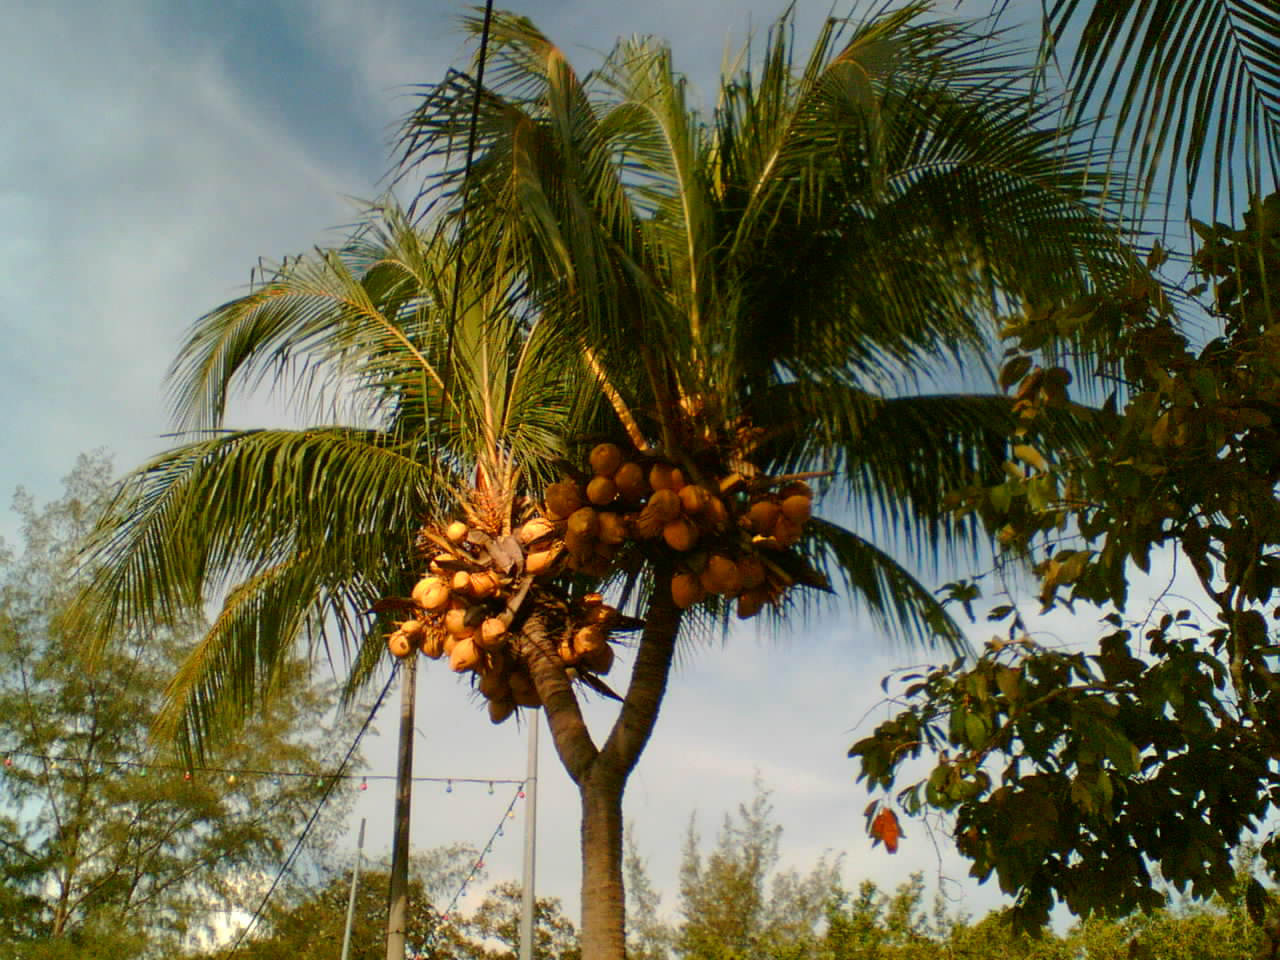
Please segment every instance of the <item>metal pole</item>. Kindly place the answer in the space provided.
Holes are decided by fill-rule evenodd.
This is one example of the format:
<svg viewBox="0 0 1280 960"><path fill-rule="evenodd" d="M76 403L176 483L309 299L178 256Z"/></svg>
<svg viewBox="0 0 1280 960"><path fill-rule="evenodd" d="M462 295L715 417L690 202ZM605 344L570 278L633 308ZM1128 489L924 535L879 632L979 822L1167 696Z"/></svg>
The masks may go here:
<svg viewBox="0 0 1280 960"><path fill-rule="evenodd" d="M520 960L533 960L534 909L535 905L536 814L538 730L538 713L530 710L531 720L529 724L527 774L524 788L526 805L525 816L525 839L522 893L522 907L520 925Z"/></svg>
<svg viewBox="0 0 1280 960"><path fill-rule="evenodd" d="M359 831L356 855L349 897L341 955L341 960L348 960L350 942L353 924L357 889L366 825L366 819L362 818Z"/></svg>
<svg viewBox="0 0 1280 960"><path fill-rule="evenodd" d="M411 656L402 662L402 691L397 774L397 786L386 940L386 960L405 960L407 935L409 846L415 697L417 656Z"/></svg>

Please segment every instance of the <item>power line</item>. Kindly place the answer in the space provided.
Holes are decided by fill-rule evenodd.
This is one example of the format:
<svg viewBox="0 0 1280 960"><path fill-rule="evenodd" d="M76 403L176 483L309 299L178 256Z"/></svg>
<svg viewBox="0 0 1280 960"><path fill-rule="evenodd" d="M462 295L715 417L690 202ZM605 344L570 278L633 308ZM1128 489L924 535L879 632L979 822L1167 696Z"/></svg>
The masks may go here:
<svg viewBox="0 0 1280 960"><path fill-rule="evenodd" d="M372 722L399 670L398 664L388 677L387 681L338 768L337 775L330 780L292 849L247 923L238 936L227 956L233 956L261 917L270 898L292 865L335 786Z"/></svg>
<svg viewBox="0 0 1280 960"><path fill-rule="evenodd" d="M315 771L281 770L261 768L186 765L137 761L108 760L71 754L50 754L17 750L1 750L5 757L4 767L12 767L11 758L25 758L60 766L82 765L104 768L133 769L143 773L154 771L180 772L184 774L209 773L221 775L248 776L322 780L394 781L395 774L368 774ZM414 776L413 781L452 784L510 785L523 784L524 779L495 777Z"/></svg>

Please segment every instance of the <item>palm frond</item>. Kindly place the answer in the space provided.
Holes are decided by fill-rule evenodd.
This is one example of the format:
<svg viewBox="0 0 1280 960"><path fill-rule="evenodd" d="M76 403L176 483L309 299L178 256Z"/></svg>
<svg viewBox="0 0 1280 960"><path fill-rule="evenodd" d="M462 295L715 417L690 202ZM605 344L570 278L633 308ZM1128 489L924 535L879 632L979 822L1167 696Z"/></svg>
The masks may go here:
<svg viewBox="0 0 1280 960"><path fill-rule="evenodd" d="M205 599L273 570L310 571L329 585L361 583L375 570L410 571L414 534L424 520L453 507L445 488L429 486L430 471L376 432L335 428L299 431L271 430L237 432L188 443L158 457L125 479L117 498L81 558L91 582L76 615L97 626L92 635L105 638L119 625L173 622L200 612ZM353 641L345 619L338 618L339 633L345 644ZM309 604L314 591L303 591L301 604ZM304 568L296 558L305 555L314 559ZM263 582L278 583L278 573Z"/></svg>
<svg viewBox="0 0 1280 960"><path fill-rule="evenodd" d="M854 602L864 607L880 630L897 639L931 648L945 648L955 656L969 656L971 650L965 635L938 600L905 568L875 544L832 522L815 518L811 520L808 535L815 565L840 577Z"/></svg>
<svg viewBox="0 0 1280 960"><path fill-rule="evenodd" d="M1119 142L1126 144L1146 202L1163 174L1165 195L1171 200L1180 179L1188 209L1194 193L1208 186L1214 216L1224 196L1233 219L1242 200L1266 193L1265 180L1275 184L1280 163L1280 6L1273 0L1061 0L1048 5L1045 42L1052 49L1079 34L1067 84L1075 91L1077 111L1113 115ZM1237 180L1243 180L1245 196L1238 196Z"/></svg>

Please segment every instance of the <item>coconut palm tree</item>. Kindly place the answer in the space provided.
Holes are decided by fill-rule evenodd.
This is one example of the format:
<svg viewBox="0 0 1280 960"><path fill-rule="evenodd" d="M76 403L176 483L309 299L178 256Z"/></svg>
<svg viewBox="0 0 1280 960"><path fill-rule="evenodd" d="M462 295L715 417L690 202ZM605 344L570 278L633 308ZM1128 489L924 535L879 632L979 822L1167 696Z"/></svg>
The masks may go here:
<svg viewBox="0 0 1280 960"><path fill-rule="evenodd" d="M962 361L982 365L1002 312L1061 304L1127 278L1134 267L1111 223L1101 171L1080 132L1032 96L1010 53L978 25L934 23L919 3L857 23L828 22L804 63L796 65L787 16L773 30L761 56L729 72L710 118L693 109L665 45L628 40L584 78L528 20L505 13L494 18L492 82L481 91L476 158L469 171L456 161L476 89L466 72L429 87L405 127L404 167L432 163L421 225L385 210L346 247L285 264L258 288L198 321L173 368L175 415L194 438L134 472L88 554L97 583L81 614L87 623L178 617L221 592L224 609L172 685L169 726L196 746L269 692L285 655L302 637L347 653L355 683L385 663L384 634L400 657L419 649L473 676L496 722L519 706L544 708L559 757L581 792L584 957L623 957L622 793L656 723L680 632L762 612L778 618L838 578L888 630L962 650L964 636L925 587L885 549L893 540L925 559L978 533L940 509L942 493L1001 463L988 444L1006 434L1012 409L1004 396L928 393L931 378ZM222 432L228 395L267 379L329 427ZM581 684L620 700L616 723L598 743L578 707ZM847 502L863 533L811 515L809 480ZM628 686L616 694L606 680L620 634L639 629Z"/></svg>
<svg viewBox="0 0 1280 960"><path fill-rule="evenodd" d="M427 191L438 203L467 195L468 255L476 266L517 262L541 318L587 354L634 452L670 463L713 490L744 474L760 491L776 476L833 470L837 487L928 553L962 532L939 517L939 492L981 467L983 427L1009 410L1001 398L920 395L916 388L940 361L979 355L992 336L994 315L1028 304L1061 303L1127 276L1133 265L1116 238L1103 190L1108 183L1079 131L1027 93L1026 78L982 28L928 21L928 6L916 4L854 24L829 21L803 64L795 65L789 16L777 23L760 58L726 76L712 117L697 114L665 44L643 39L621 43L598 71L579 78L559 49L523 17L500 16L493 22L494 80L482 91L475 164L467 171L453 161L475 87L463 72L427 89L404 131L403 162L434 164ZM587 956L621 956L621 795L661 704L680 620L679 562L654 556L649 560L650 590L638 609L647 624L618 722L601 746L593 741L550 670L534 672L561 759L582 793L584 825L583 942ZM870 541L829 523L813 523L803 546L814 567L842 572L863 595L899 604L891 612L955 640L924 591Z"/></svg>
<svg viewBox="0 0 1280 960"><path fill-rule="evenodd" d="M1214 216L1225 199L1234 222L1240 201L1272 192L1280 170L1280 5L1274 0L1184 0L1175 4L1153 0L1056 0L1046 5L1045 48L1050 55L1065 41L1075 45L1067 81L1077 114L1089 111L1113 117L1118 133L1114 144L1127 151L1141 190L1134 195L1145 200L1159 187L1171 201L1181 185L1189 210L1194 192L1209 188L1211 212Z"/></svg>

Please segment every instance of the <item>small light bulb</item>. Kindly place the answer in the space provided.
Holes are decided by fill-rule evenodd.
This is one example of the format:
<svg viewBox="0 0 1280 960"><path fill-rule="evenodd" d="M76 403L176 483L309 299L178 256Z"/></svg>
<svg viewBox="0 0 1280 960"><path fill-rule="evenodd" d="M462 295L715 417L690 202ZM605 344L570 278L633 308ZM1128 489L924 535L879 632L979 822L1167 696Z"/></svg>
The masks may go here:
<svg viewBox="0 0 1280 960"><path fill-rule="evenodd" d="M366 791L368 788L367 778L362 777L362 780L359 786L359 791Z"/></svg>
<svg viewBox="0 0 1280 960"><path fill-rule="evenodd" d="M451 794L453 791L453 787L452 782L450 779L447 783L446 792Z"/></svg>

